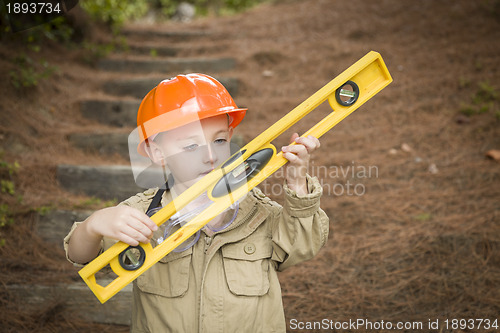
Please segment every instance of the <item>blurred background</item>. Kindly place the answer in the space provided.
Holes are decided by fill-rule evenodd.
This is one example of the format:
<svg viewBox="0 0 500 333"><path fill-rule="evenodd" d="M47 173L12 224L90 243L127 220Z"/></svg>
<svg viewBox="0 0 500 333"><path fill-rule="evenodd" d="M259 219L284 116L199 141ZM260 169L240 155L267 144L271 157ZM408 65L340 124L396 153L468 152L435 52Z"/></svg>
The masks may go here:
<svg viewBox="0 0 500 333"><path fill-rule="evenodd" d="M76 271L65 259L61 243L74 221L83 220L91 211L115 204L139 191L129 169L127 138L135 126L135 114L143 96L160 81L180 73L203 72L217 77L228 89L239 106L250 108L235 134L239 144L244 145L372 49L381 54L395 81L320 139L323 146L313 154L309 172L318 177L324 189L321 205L331 219L329 242L314 259L280 274L287 323L292 319L303 322L365 318L374 321L411 321L427 323L429 319L497 319L500 312L500 84L500 1L442 0L438 1L364 0L277 0L115 1L81 0L63 16L32 28L14 32L8 17L7 0L2 5L0 46L1 98L0 107L0 330L7 332L128 332L130 289L126 289L102 307L81 281ZM287 144L292 132L303 133L332 110L324 104L273 143L278 147ZM260 185L265 193L281 204L283 176L279 172ZM473 331L440 326L438 332Z"/></svg>

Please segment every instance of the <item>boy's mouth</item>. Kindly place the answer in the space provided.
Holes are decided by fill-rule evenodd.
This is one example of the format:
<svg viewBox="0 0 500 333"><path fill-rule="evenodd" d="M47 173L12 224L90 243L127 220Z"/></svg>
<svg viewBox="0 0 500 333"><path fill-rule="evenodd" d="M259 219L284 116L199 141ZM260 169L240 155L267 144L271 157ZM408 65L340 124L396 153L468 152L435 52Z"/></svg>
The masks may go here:
<svg viewBox="0 0 500 333"><path fill-rule="evenodd" d="M200 174L200 175L204 176L211 172L213 169L211 169L209 170L204 172Z"/></svg>

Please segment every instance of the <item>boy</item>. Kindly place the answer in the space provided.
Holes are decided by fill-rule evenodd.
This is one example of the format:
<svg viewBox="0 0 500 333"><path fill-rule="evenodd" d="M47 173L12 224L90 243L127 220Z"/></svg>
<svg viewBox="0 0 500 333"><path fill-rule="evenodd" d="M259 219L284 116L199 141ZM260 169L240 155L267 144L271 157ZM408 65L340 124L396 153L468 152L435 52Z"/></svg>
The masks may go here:
<svg viewBox="0 0 500 333"><path fill-rule="evenodd" d="M322 189L318 180L306 174L310 154L319 147L319 140L313 137L300 138L295 133L292 138L298 145L283 147L284 157L288 159L284 188L284 208L272 201L256 188L206 225L196 238L184 243L140 276L134 283L134 297L131 332L285 332L286 327L277 272L313 257L326 242L329 228L328 216L318 207ZM133 246L151 241L154 246L167 237L164 225L171 226L173 221L165 222L160 229L145 215L149 211L166 204L224 161L230 156L229 141L235 128L245 115L246 109L238 108L225 88L213 78L202 74L187 74L163 81L144 98L138 111L138 127L141 138L137 151L170 172L172 179L167 185L140 193L113 207L97 211L82 223L76 223L65 240L65 247L69 261L79 264L87 263L118 240ZM206 201L202 196L176 214L178 221L201 208Z"/></svg>

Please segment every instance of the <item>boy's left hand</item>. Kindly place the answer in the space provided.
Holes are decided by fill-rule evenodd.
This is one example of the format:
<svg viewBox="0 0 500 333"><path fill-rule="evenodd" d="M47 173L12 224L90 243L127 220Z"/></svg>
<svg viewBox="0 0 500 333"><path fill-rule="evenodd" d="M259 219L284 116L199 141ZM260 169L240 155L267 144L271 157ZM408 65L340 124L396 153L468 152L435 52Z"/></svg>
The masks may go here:
<svg viewBox="0 0 500 333"><path fill-rule="evenodd" d="M308 193L306 174L308 170L308 166L310 158L310 154L318 148L320 147L320 143L318 139L312 136L305 137L301 137L296 133L294 133L291 138L290 143L296 142L296 144L282 147L283 156L290 162L285 165L285 175L288 187L293 190L299 195L304 195Z"/></svg>

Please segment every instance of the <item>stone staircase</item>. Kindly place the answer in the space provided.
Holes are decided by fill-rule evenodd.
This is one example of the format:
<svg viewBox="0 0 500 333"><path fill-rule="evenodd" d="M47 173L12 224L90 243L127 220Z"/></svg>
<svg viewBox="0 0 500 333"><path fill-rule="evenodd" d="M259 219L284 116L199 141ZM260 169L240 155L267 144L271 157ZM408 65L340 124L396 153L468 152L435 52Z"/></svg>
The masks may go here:
<svg viewBox="0 0 500 333"><path fill-rule="evenodd" d="M143 39L140 44L131 45L128 54L115 54L99 62L98 68L103 71L120 73L120 79L110 80L102 83L101 90L105 97L80 101L80 110L83 116L100 124L106 124L109 130L101 132L75 133L69 136L68 140L75 146L85 151L112 156L116 154L122 157L122 161L128 160L128 136L136 125L136 115L140 102L144 95L162 80L180 73L201 72L212 75L221 81L233 96L238 93L238 79L224 76L224 72L236 68L236 60L229 58L212 58L204 56L203 58L176 58L179 48L158 45L175 45L178 40L202 38L208 33L204 31L168 32L148 32L144 30L127 30L123 33L130 38ZM12 286L16 293L24 298L28 304L41 304L55 298L86 319L93 322L126 325L130 324L131 294L131 284L102 306L84 282L76 282L72 285L56 286L36 286L27 290L22 286ZM142 190L135 183L130 166L124 162L119 165L58 165L57 170L57 180L62 188L70 192L106 200L113 199L120 201ZM83 220L90 215L91 211L70 211L56 210L39 217L36 231L47 241L62 245L62 240L69 230L73 222ZM153 48L155 55L148 55Z"/></svg>

